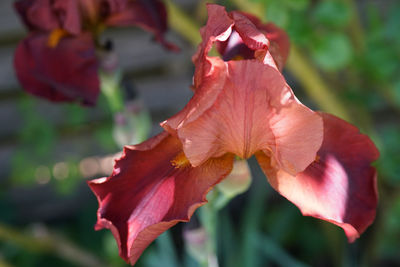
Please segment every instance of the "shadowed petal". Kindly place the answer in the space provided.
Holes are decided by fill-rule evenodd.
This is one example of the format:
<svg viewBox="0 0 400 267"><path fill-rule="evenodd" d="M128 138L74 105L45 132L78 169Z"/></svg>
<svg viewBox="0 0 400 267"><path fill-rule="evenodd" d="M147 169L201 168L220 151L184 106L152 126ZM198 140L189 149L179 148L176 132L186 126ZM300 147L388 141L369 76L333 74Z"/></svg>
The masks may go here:
<svg viewBox="0 0 400 267"><path fill-rule="evenodd" d="M80 7L78 1L74 0L55 0L53 6L55 12L58 16L58 19L61 23L61 27L70 33L76 35L81 33L81 27L82 29L81 20Z"/></svg>
<svg viewBox="0 0 400 267"><path fill-rule="evenodd" d="M207 4L208 18L206 26L202 27L200 31L202 37L202 41L199 45L195 54L193 55L192 60L196 66L195 73L193 79L194 84L193 89L197 89L203 81L206 76L213 75L212 73L215 73L214 69L219 67L217 66L220 62L216 58L208 57L208 53L209 53L212 47L215 42L223 42L228 39L232 32L232 26L234 25L234 21L229 17L224 7L216 5Z"/></svg>
<svg viewBox="0 0 400 267"><path fill-rule="evenodd" d="M266 64L275 65L281 70L285 64L289 53L289 39L286 33L281 29L272 23L264 24L257 18L253 15L238 11L226 12L225 8L221 6L213 4L207 4L208 16L207 25L201 29L202 41L198 48L197 52L193 58L193 62L196 64L195 87L196 87L196 79L201 79L201 75L199 77L199 65L206 63L208 54L214 42L216 42L216 48L225 61L240 59L258 59ZM207 73L208 69L202 72Z"/></svg>
<svg viewBox="0 0 400 267"><path fill-rule="evenodd" d="M233 61L225 62L214 57L213 72L205 78L200 88L196 89L196 93L185 108L175 116L163 122L162 126L172 134L176 134L181 139L185 153L193 166L200 166L208 157L217 157L229 152L247 159L257 151L262 150L270 151L284 169L292 174L302 171L313 161L322 142L322 120L320 116L297 101L279 71L275 68L264 64L256 60Z"/></svg>
<svg viewBox="0 0 400 267"><path fill-rule="evenodd" d="M20 0L14 3L15 8L21 17L23 21L29 30L50 31L59 28L65 29L67 31L72 34L79 34L81 31L81 25L78 1L74 0Z"/></svg>
<svg viewBox="0 0 400 267"><path fill-rule="evenodd" d="M14 63L17 76L25 90L32 94L46 98L52 101L72 101L76 100L80 101L84 104L91 105L95 104L99 91L99 83L97 71L98 67L98 62L95 55L94 45L90 35L81 35L75 39L69 37L61 39L57 46L53 48L48 45L49 36L46 34L31 34L18 45L15 54Z"/></svg>
<svg viewBox="0 0 400 267"><path fill-rule="evenodd" d="M134 1L126 2L124 9L116 10L117 7L115 1L110 1L110 6L115 13L108 18L105 23L110 26L138 26L154 34L157 41L164 45L167 48L171 50L179 50L176 46L166 41L163 36L167 30L167 14L165 6L162 1L156 0L138 0Z"/></svg>
<svg viewBox="0 0 400 267"><path fill-rule="evenodd" d="M244 15L239 12L232 12L231 15L235 22L235 26L234 27L241 37L246 45L252 50L265 49L269 46L269 41L263 33Z"/></svg>
<svg viewBox="0 0 400 267"><path fill-rule="evenodd" d="M289 38L285 31L277 26L273 23L264 23L256 17L248 13L237 11L231 13L236 13L240 14L245 17L253 23L258 30L264 33L269 42L269 46L268 49L272 55L273 58L277 64L280 70L281 70L286 63L289 53L290 47L290 43Z"/></svg>
<svg viewBox="0 0 400 267"><path fill-rule="evenodd" d="M313 216L333 223L343 228L350 242L354 241L371 224L375 217L377 203L376 170L369 165L379 157L379 153L372 141L365 135L361 134L357 128L346 122L332 115L322 113L324 124L324 139L316 160L304 171L294 176L276 168L269 158L264 153L257 153L257 158L267 177L272 186L282 195L299 207L303 215Z"/></svg>
<svg viewBox="0 0 400 267"><path fill-rule="evenodd" d="M50 0L19 0L14 3L15 8L21 17L24 23L30 30L34 30L49 31L60 27L61 26L58 21L57 17L52 9L51 5Z"/></svg>
<svg viewBox="0 0 400 267"><path fill-rule="evenodd" d="M185 160L179 140L164 132L142 144L125 148L123 157L116 161L113 173L110 177L97 179L89 182L89 185L99 200L98 221L95 229L110 228L118 243L121 257L134 264L147 246L160 234L180 221L188 221L196 208L206 203L206 195L209 190L231 171L233 162L233 155L226 155L217 159L210 159L201 166L194 168Z"/></svg>

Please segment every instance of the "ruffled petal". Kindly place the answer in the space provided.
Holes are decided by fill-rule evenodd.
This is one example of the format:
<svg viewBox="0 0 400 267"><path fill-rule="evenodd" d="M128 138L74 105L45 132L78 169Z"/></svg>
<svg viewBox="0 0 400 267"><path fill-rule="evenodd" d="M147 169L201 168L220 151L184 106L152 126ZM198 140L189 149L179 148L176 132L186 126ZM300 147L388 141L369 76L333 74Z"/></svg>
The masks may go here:
<svg viewBox="0 0 400 267"><path fill-rule="evenodd" d="M303 215L311 216L331 222L343 228L350 242L354 241L371 224L375 217L377 202L376 169L369 165L379 157L379 153L372 141L365 135L361 134L357 128L346 122L332 115L322 113L324 124L324 139L315 161L304 171L294 176L276 167L271 159L262 152L256 154L258 160L272 186L282 195L299 207Z"/></svg>
<svg viewBox="0 0 400 267"><path fill-rule="evenodd" d="M233 18L229 17L227 11L226 13L225 7L213 4L207 4L208 19L206 25L200 29L202 40L195 55L192 57L192 61L196 64L198 60L202 61L208 54L211 49L214 42L218 41L222 42L227 40L231 34L234 23Z"/></svg>
<svg viewBox="0 0 400 267"><path fill-rule="evenodd" d="M125 148L123 157L116 161L113 173L110 177L97 179L89 182L90 187L96 195L99 202L98 218L96 229L109 228L116 239L120 250L120 256L133 265L147 246L160 234L180 221L188 221L196 208L206 203L206 195L209 190L231 171L233 162L233 155L226 155L217 159L210 159L201 166L194 168L185 160L179 140L164 132L142 144Z"/></svg>
<svg viewBox="0 0 400 267"><path fill-rule="evenodd" d="M234 27L241 37L246 45L253 50L263 49L267 49L269 45L269 41L266 37L246 16L239 12L231 12L231 15L235 22L235 26Z"/></svg>
<svg viewBox="0 0 400 267"><path fill-rule="evenodd" d="M112 14L106 19L105 23L110 26L138 26L154 34L157 41L164 45L167 49L174 50L179 50L176 46L166 41L163 36L167 30L167 14L165 6L162 1L156 0L137 0L128 2L123 10L119 10L113 14ZM116 7L115 3L109 7L114 7L114 11L116 11Z"/></svg>
<svg viewBox="0 0 400 267"><path fill-rule="evenodd" d="M98 62L96 58L94 44L89 34L80 36L75 38L66 37L61 39L57 46L53 48L48 45L49 37L47 34L32 34L19 44L16 50L14 60L14 64L17 76L20 82L26 91L34 95L46 98L52 101L80 101L86 105L91 105L95 104L99 93Z"/></svg>
<svg viewBox="0 0 400 267"><path fill-rule="evenodd" d="M290 48L290 44L289 37L284 30L280 28L273 23L264 23L259 19L251 14L239 11L235 11L235 13L238 13L245 17L253 23L258 30L265 34L266 38L268 39L269 43L268 49L276 63L280 71L286 63L289 53Z"/></svg>
<svg viewBox="0 0 400 267"><path fill-rule="evenodd" d="M178 114L162 123L163 128L181 139L184 151L193 166L198 166L211 157L217 157L229 152L246 159L261 149L271 151L283 168L291 173L302 171L313 161L322 142L323 129L321 117L298 102L278 70L255 60L233 61L225 62L213 57L213 70L209 76L205 77L201 87L196 90L195 94L186 107Z"/></svg>
<svg viewBox="0 0 400 267"><path fill-rule="evenodd" d="M214 75L216 69L220 63L216 58L208 57L208 53L209 53L214 43L225 42L231 35L234 22L228 15L224 7L217 5L207 4L208 18L206 26L202 27L200 31L202 37L202 41L199 45L196 53L193 55L192 60L196 67L194 76L193 81L194 85L193 89L197 89L203 81L203 78Z"/></svg>
<svg viewBox="0 0 400 267"><path fill-rule="evenodd" d="M197 52L193 58L194 63L196 64L195 85L196 88L196 79L201 79L202 75L199 76L199 65L208 60L208 53L215 42L217 49L225 61L234 60L238 58L243 59L252 59L256 58L265 63L276 67L281 70L286 62L289 51L289 38L285 32L272 23L264 24L255 16L243 12L235 11L228 13L223 6L212 4L207 4L208 16L207 25L201 29L203 42L199 45ZM208 72L205 69L204 73Z"/></svg>

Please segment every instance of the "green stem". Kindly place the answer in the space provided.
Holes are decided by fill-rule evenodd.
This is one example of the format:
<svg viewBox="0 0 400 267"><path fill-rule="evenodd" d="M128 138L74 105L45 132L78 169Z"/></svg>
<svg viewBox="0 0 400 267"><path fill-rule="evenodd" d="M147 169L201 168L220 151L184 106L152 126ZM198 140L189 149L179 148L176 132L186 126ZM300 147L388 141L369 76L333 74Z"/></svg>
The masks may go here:
<svg viewBox="0 0 400 267"><path fill-rule="evenodd" d="M350 35L355 46L360 53L362 53L365 49L365 35L361 25L360 19L356 4L353 0L345 0L343 1L347 4L349 9L351 13L351 19L349 23L349 27Z"/></svg>
<svg viewBox="0 0 400 267"><path fill-rule="evenodd" d="M201 265L211 267L218 267L218 263L216 250L217 246L217 234L216 236L218 209L214 205L215 200L217 197L218 193L215 189L215 191L211 191L208 195L208 201L209 201L207 205L201 207L200 212L200 219L203 226L206 231L207 235L207 239L206 248L208 257L207 262L202 262Z"/></svg>
<svg viewBox="0 0 400 267"><path fill-rule="evenodd" d="M183 37L188 41L194 45L198 45L201 41L201 37L199 31L200 25L190 17L182 10L174 4L172 0L166 0L165 3L167 8L168 18L168 25L172 28Z"/></svg>
<svg viewBox="0 0 400 267"><path fill-rule="evenodd" d="M345 106L340 103L339 99L335 95L333 90L329 86L323 79L311 62L304 56L296 46L292 44L291 46L290 55L287 64L288 69L296 78L300 82L304 88L309 97L316 102L319 107L324 111L331 113L349 121L350 120L350 116L349 112Z"/></svg>
<svg viewBox="0 0 400 267"><path fill-rule="evenodd" d="M99 74L100 80L100 87L102 92L106 98L109 104L111 110L114 114L123 110L124 106L123 99L121 91L121 74L120 70L115 71L110 73L105 72L100 70Z"/></svg>
<svg viewBox="0 0 400 267"><path fill-rule="evenodd" d="M231 2L233 2L238 9L243 11L248 12L256 16L260 19L262 20L265 19L265 14L266 14L265 10L265 5L260 2L256 3L251 1L245 0L231 0Z"/></svg>

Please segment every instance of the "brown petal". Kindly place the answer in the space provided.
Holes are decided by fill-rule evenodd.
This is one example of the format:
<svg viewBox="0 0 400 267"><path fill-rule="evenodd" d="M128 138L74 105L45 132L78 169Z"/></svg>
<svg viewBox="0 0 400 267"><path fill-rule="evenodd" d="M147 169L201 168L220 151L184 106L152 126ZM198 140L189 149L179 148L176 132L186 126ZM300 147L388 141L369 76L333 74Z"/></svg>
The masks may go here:
<svg viewBox="0 0 400 267"><path fill-rule="evenodd" d="M210 159L200 166L194 168L185 160L179 140L165 132L137 146L125 147L123 157L116 161L113 173L110 177L97 179L89 182L89 185L99 200L98 221L95 229L109 228L116 239L120 250L120 256L133 265L147 246L160 234L180 221L188 221L197 207L206 203L206 195L209 190L231 171L233 162L233 155L226 155L217 159Z"/></svg>
<svg viewBox="0 0 400 267"><path fill-rule="evenodd" d="M303 215L311 216L331 222L343 228L350 242L354 241L374 221L377 203L376 170L369 165L378 158L379 153L372 141L365 135L361 134L357 128L346 122L332 115L322 113L324 124L324 139L315 161L304 171L293 176L275 166L269 157L262 153L257 153L257 158L271 185L282 195L299 207Z"/></svg>
<svg viewBox="0 0 400 267"><path fill-rule="evenodd" d="M53 101L80 101L84 104L91 105L95 104L99 93L98 62L95 54L94 45L90 35L81 35L75 38L67 37L60 40L56 47L50 47L49 43L49 35L45 34L31 34L19 44L16 50L14 60L14 64L17 76L20 82L26 91L37 96L43 97Z"/></svg>

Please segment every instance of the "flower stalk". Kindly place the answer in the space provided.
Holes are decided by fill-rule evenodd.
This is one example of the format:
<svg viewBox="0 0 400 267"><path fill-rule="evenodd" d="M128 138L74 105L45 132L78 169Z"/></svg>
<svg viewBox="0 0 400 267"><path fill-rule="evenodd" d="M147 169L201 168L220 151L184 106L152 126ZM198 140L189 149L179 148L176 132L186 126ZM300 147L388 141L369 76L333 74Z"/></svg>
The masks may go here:
<svg viewBox="0 0 400 267"><path fill-rule="evenodd" d="M100 70L99 74L100 80L100 87L102 92L106 98L110 108L113 114L117 113L122 111L124 107L122 95L120 86L122 77L120 69L109 73Z"/></svg>
<svg viewBox="0 0 400 267"><path fill-rule="evenodd" d="M217 190L212 190L208 195L208 201L209 201L207 205L201 207L199 211L200 220L203 226L206 231L206 241L207 261L199 262L201 266L207 267L219 267L218 263L216 250L217 244L217 234L216 236L218 210L214 204L218 196Z"/></svg>

